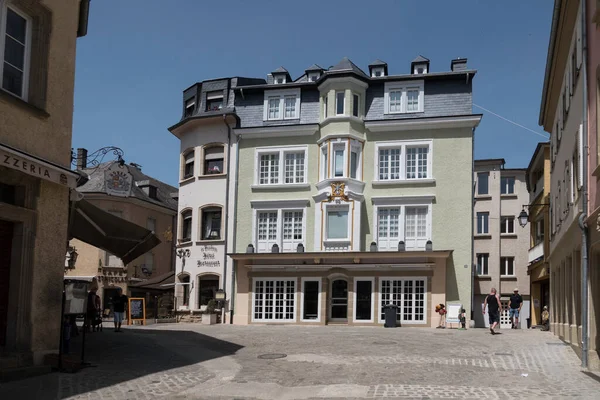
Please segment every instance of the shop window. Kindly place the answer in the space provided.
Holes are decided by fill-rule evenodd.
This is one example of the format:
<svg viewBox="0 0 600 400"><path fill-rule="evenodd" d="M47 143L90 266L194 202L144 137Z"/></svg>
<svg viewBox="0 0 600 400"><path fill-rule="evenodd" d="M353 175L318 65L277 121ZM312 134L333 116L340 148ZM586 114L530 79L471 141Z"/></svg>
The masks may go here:
<svg viewBox="0 0 600 400"><path fill-rule="evenodd" d="M219 288L219 277L212 275L206 275L199 277L199 306L207 306L210 300L214 300L216 292Z"/></svg>

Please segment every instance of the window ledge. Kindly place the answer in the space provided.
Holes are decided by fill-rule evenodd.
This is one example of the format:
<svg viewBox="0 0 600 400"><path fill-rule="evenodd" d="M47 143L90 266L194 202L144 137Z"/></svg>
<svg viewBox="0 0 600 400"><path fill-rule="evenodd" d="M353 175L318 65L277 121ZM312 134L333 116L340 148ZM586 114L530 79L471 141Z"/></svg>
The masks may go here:
<svg viewBox="0 0 600 400"><path fill-rule="evenodd" d="M187 184L191 182L195 181L195 177L193 176L186 178L180 180L179 182L180 186L183 185Z"/></svg>
<svg viewBox="0 0 600 400"><path fill-rule="evenodd" d="M410 179L394 180L390 180L372 181L372 186L386 186L403 185L401 186L410 185L435 185L436 181L434 178L429 178L427 179Z"/></svg>
<svg viewBox="0 0 600 400"><path fill-rule="evenodd" d="M501 238L505 238L514 239L518 238L518 234L516 233L504 233L506 234L501 234Z"/></svg>
<svg viewBox="0 0 600 400"><path fill-rule="evenodd" d="M492 196L488 194L486 195L476 195L475 198L476 201L483 200L492 200Z"/></svg>
<svg viewBox="0 0 600 400"><path fill-rule="evenodd" d="M501 280L505 280L516 281L517 280L517 276L501 276L500 278Z"/></svg>
<svg viewBox="0 0 600 400"><path fill-rule="evenodd" d="M330 116L324 119L321 123L321 127L323 127L329 124L329 123L342 122L351 122L351 121L359 123L364 123L363 119L359 117L354 116L342 115L333 115L335 116Z"/></svg>
<svg viewBox="0 0 600 400"><path fill-rule="evenodd" d="M256 184L250 186L253 191L270 190L275 190L288 189L292 190L297 189L309 189L311 184L307 183L302 183L300 184L281 184L259 185Z"/></svg>
<svg viewBox="0 0 600 400"><path fill-rule="evenodd" d="M420 111L415 111L397 112L389 112L389 110L386 114L384 111L384 115L392 115L390 116L397 115L401 115L424 114L424 110L418 110Z"/></svg>
<svg viewBox="0 0 600 400"><path fill-rule="evenodd" d="M501 194L501 199L517 199L518 197L518 195L514 193L509 193L511 194Z"/></svg>
<svg viewBox="0 0 600 400"><path fill-rule="evenodd" d="M207 239L199 240L194 243L197 245L211 244L220 243L224 243L225 240L220 238L221 239Z"/></svg>
<svg viewBox="0 0 600 400"><path fill-rule="evenodd" d="M185 247L189 247L192 246L193 242L190 240L191 241L187 241L179 243L176 247L179 248Z"/></svg>
<svg viewBox="0 0 600 400"><path fill-rule="evenodd" d="M490 280L493 278L489 275L475 275L476 279L483 280Z"/></svg>
<svg viewBox="0 0 600 400"><path fill-rule="evenodd" d="M300 117L296 117L292 118L287 118L269 119L264 119L263 122L272 122L289 121L299 121L300 119Z"/></svg>
<svg viewBox="0 0 600 400"><path fill-rule="evenodd" d="M222 174L212 174L200 175L196 177L199 179L217 179L224 178L228 175L224 173L220 173Z"/></svg>
<svg viewBox="0 0 600 400"><path fill-rule="evenodd" d="M475 234L474 237L474 239L491 239L492 237L492 235L490 234Z"/></svg>
<svg viewBox="0 0 600 400"><path fill-rule="evenodd" d="M351 239L327 239L323 240L323 245L326 246L330 245L333 246L346 245L350 246L351 242Z"/></svg>
<svg viewBox="0 0 600 400"><path fill-rule="evenodd" d="M3 89L0 89L0 99L13 104L13 105L33 114L37 117L41 119L46 119L50 117L50 114L45 111L18 97Z"/></svg>

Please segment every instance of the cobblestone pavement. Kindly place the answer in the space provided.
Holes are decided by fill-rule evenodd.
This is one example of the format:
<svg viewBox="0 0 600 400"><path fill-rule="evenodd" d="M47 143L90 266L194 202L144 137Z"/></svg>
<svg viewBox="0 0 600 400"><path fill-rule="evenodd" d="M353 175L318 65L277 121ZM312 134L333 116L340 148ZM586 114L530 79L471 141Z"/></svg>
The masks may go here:
<svg viewBox="0 0 600 400"><path fill-rule="evenodd" d="M562 399L567 398L600 399L600 381L581 372L579 360L571 348L558 340L550 333L533 330L505 330L502 335L492 336L485 330L476 329L464 331L411 328L388 329L369 327L227 326L205 326L193 324L162 324L129 329L124 333L105 332L90 335L87 360L97 365L75 374L54 374L0 385L0 399L208 399L217 400L250 399L361 399L365 398L436 399Z"/></svg>

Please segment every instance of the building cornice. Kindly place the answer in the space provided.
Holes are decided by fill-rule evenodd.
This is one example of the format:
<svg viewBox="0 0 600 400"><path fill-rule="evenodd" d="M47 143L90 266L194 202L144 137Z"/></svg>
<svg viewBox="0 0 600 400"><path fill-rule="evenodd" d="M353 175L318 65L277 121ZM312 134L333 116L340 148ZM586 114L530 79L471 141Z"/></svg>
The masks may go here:
<svg viewBox="0 0 600 400"><path fill-rule="evenodd" d="M396 204L419 203L430 203L434 201L436 196L433 194L428 194L426 195L398 196L376 196L371 197L371 200L374 205L387 205Z"/></svg>
<svg viewBox="0 0 600 400"><path fill-rule="evenodd" d="M410 130L442 129L459 128L474 128L478 126L482 118L482 114L470 114L472 115L416 118L394 119L364 121L367 129L374 133L383 132L394 132Z"/></svg>
<svg viewBox="0 0 600 400"><path fill-rule="evenodd" d="M252 208L302 208L307 207L310 203L310 199L290 199L286 200L276 199L271 200L251 200L250 203Z"/></svg>

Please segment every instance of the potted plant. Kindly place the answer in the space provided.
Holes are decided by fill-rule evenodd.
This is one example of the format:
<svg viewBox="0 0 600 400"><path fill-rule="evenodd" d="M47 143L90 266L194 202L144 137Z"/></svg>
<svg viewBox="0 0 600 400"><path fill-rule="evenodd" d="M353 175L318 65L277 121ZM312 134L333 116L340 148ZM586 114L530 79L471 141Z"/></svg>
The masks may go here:
<svg viewBox="0 0 600 400"><path fill-rule="evenodd" d="M215 311L215 310L217 306L217 302L213 299L211 299L208 303L203 315L202 316L201 323L209 325L216 324L217 320L217 315Z"/></svg>

